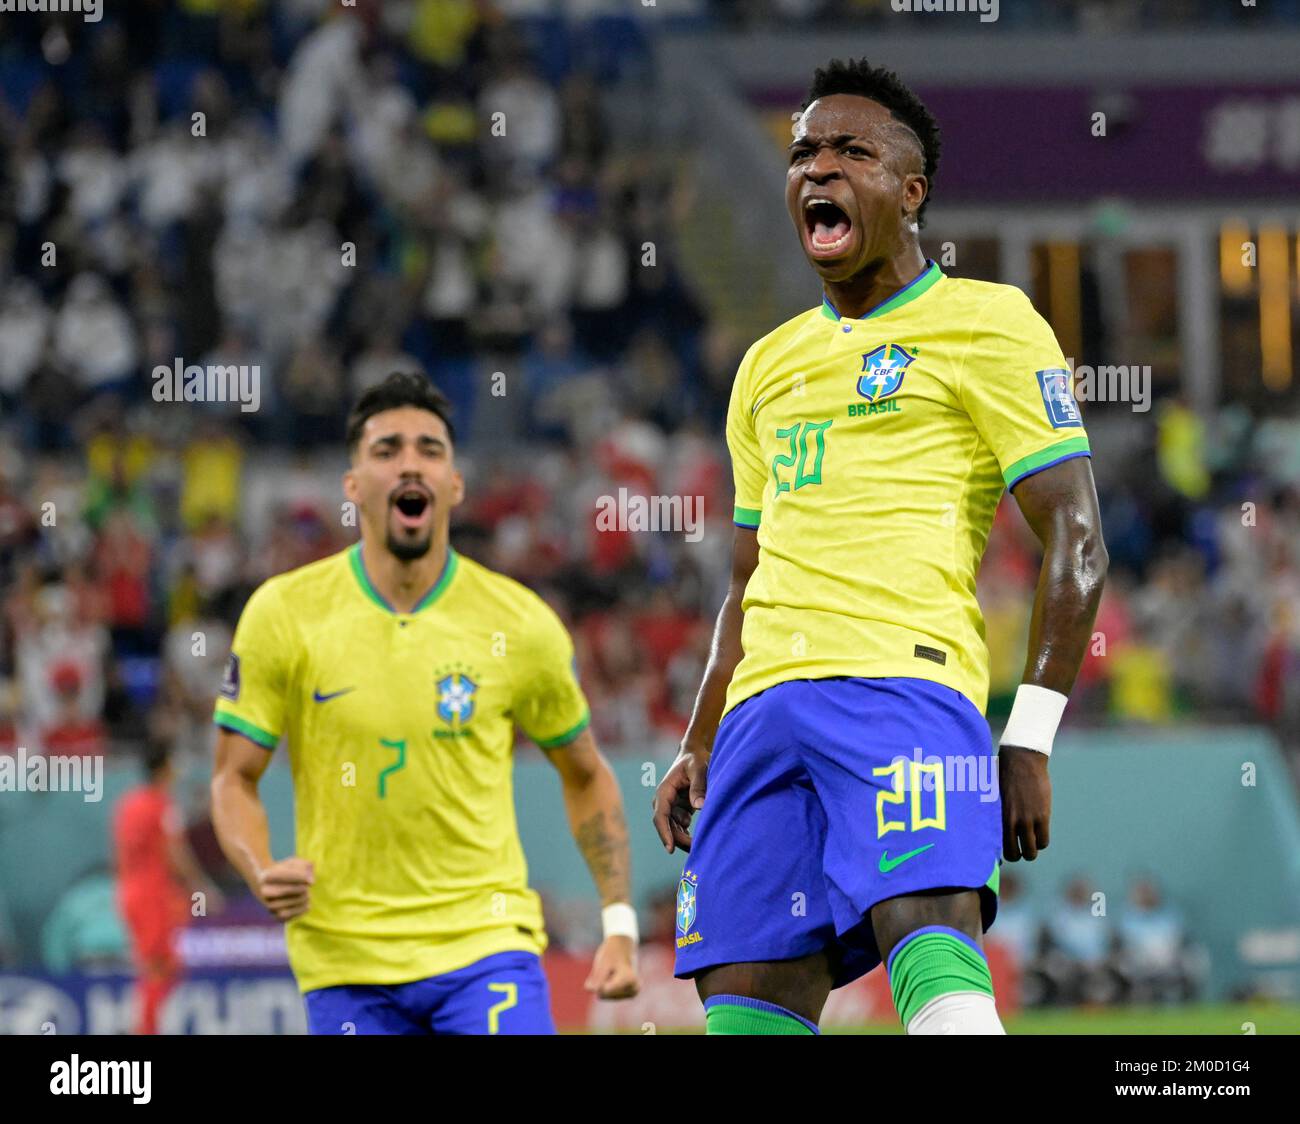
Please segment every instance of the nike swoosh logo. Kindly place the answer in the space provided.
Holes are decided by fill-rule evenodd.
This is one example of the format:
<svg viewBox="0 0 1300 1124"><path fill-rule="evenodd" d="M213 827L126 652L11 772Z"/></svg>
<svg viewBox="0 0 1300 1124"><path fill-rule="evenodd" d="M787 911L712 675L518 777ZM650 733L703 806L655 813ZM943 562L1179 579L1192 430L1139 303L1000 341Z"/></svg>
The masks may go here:
<svg viewBox="0 0 1300 1124"><path fill-rule="evenodd" d="M323 694L318 690L314 691L313 698L316 703L320 703L325 702L346 694L356 689L355 687L351 687L327 694Z"/></svg>
<svg viewBox="0 0 1300 1124"><path fill-rule="evenodd" d="M889 859L887 851L883 852L880 857L878 868L881 873L888 873L901 864L934 846L934 843L930 843L903 854L893 859Z"/></svg>

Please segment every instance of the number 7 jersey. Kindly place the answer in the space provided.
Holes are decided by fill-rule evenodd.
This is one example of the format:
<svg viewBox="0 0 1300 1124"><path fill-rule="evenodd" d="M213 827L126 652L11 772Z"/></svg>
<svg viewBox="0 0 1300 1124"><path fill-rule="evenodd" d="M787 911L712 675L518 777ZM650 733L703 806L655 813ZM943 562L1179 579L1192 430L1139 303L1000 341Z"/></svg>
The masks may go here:
<svg viewBox="0 0 1300 1124"><path fill-rule="evenodd" d="M983 712L988 694L988 659L975 579L1001 492L1041 469L1090 452L1064 358L1049 326L1015 287L947 277L932 260L914 281L860 319L842 318L828 300L782 325L750 346L734 380L727 418L727 439L734 469L736 525L757 529L760 561L744 592L743 657L729 685L726 710L767 687L792 679L908 677L932 680L960 691Z"/></svg>
<svg viewBox="0 0 1300 1124"><path fill-rule="evenodd" d="M441 578L411 613L395 613L371 584L357 546L270 579L255 591L241 614L213 720L273 752L282 737L287 741L294 791L297 854L315 864L310 910L287 925L289 958L302 991L343 984L397 984L450 972L498 951L544 951L546 941L538 896L531 890L516 824L511 776L515 726L543 747L560 746L575 738L588 723L588 706L573 672L573 646L559 618L534 592L451 551Z"/></svg>

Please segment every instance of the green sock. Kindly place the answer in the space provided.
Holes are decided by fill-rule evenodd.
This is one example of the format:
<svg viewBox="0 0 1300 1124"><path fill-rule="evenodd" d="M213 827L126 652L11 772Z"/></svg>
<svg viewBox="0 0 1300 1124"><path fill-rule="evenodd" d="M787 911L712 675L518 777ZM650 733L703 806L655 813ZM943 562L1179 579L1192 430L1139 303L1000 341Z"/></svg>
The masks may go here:
<svg viewBox="0 0 1300 1124"><path fill-rule="evenodd" d="M706 1021L706 1033L710 1035L811 1035L819 1033L813 1025L799 1016L775 1004L734 995L715 995L705 1001Z"/></svg>
<svg viewBox="0 0 1300 1124"><path fill-rule="evenodd" d="M908 938L890 955L888 971L895 1006L905 1027L915 1013L929 1001L945 994L957 992L982 992L990 996L994 995L987 960L965 935L946 927L934 926L920 930Z"/></svg>

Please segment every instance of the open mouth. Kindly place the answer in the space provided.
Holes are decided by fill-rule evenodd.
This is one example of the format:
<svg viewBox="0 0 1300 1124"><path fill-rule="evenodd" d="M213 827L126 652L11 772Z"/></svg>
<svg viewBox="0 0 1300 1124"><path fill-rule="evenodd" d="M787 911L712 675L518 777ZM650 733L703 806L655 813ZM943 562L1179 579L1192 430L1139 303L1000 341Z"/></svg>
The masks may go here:
<svg viewBox="0 0 1300 1124"><path fill-rule="evenodd" d="M427 492L417 488L404 488L393 497L393 505L397 513L399 521L403 526L410 527L420 526L431 507L431 499Z"/></svg>
<svg viewBox="0 0 1300 1124"><path fill-rule="evenodd" d="M832 200L824 197L814 197L805 200L803 211L806 241L810 254L815 257L829 257L837 255L847 247L852 233L852 223L846 212Z"/></svg>

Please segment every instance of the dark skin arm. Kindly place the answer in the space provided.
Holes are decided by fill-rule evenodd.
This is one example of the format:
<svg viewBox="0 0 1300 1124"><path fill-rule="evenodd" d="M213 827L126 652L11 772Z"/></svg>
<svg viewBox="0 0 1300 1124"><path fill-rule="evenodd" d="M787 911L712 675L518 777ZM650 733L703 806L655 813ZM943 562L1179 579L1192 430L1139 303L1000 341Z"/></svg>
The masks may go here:
<svg viewBox="0 0 1300 1124"><path fill-rule="evenodd" d="M1027 658L1022 681L1069 695L1090 640L1108 564L1090 458L1078 457L1029 476L1017 484L1011 492L1044 551L1031 619ZM1051 792L1047 755L1034 750L1006 745L999 749L999 779L1003 810L1004 856L1008 861L1033 860L1049 843Z"/></svg>
<svg viewBox="0 0 1300 1124"><path fill-rule="evenodd" d="M741 636L743 617L742 601L747 584L758 563L757 530L735 527L732 572L728 593L718 614L709 659L690 722L674 763L656 790L652 806L654 826L667 852L672 853L676 846L689 853L691 843L690 824L693 814L704 802L708 761L725 702L727 689L735 669L743 655Z"/></svg>

